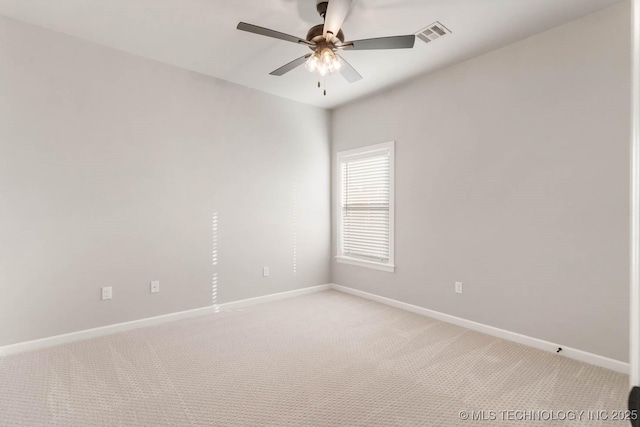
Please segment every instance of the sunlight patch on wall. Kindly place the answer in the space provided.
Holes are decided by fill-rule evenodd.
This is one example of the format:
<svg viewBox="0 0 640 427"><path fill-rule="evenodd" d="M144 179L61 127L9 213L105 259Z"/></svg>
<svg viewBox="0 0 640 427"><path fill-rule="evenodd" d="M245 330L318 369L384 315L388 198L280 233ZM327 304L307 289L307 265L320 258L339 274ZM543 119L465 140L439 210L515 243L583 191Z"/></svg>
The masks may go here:
<svg viewBox="0 0 640 427"><path fill-rule="evenodd" d="M293 231L293 276L296 276L297 272L297 186L295 182L293 185L293 192L292 196L293 206L293 215L292 219Z"/></svg>
<svg viewBox="0 0 640 427"><path fill-rule="evenodd" d="M218 262L218 214L216 211L213 215L212 224L212 266L216 269ZM211 296L212 300L212 304L216 312L220 311L217 303L218 279L218 275L217 271L214 271L212 279L212 292Z"/></svg>

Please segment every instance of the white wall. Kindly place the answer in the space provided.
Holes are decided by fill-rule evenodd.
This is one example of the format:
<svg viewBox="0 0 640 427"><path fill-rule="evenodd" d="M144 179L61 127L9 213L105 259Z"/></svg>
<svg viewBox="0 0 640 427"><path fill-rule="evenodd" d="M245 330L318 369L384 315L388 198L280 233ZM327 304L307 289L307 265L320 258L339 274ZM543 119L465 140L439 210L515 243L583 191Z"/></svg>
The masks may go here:
<svg viewBox="0 0 640 427"><path fill-rule="evenodd" d="M218 273L218 303L327 283L329 278L329 117L327 112L0 17L0 273L0 346L8 344L212 304L212 274ZM218 266L212 266L212 219L218 213ZM100 286L114 286L114 299L105 303L99 300ZM161 294L148 294L150 280L161 280ZM297 275L293 275L293 234L297 233ZM297 226L294 230L294 184L296 189ZM262 266L271 268L270 278L262 278Z"/></svg>
<svg viewBox="0 0 640 427"><path fill-rule="evenodd" d="M393 274L332 262L332 282L623 361L628 360L628 263L629 89L629 3L624 3L507 47L426 76L392 90L333 111L333 152L396 139L396 270ZM454 294L454 281L464 282L464 295Z"/></svg>

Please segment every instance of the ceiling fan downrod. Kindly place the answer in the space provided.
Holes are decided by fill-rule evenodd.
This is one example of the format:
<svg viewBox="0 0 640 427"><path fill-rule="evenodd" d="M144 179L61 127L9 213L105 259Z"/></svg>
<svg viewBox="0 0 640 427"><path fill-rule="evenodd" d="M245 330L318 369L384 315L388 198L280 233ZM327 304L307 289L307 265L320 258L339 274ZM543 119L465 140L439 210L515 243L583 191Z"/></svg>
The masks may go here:
<svg viewBox="0 0 640 427"><path fill-rule="evenodd" d="M317 7L316 5L317 11L321 17L325 20L328 7L328 1L322 0L318 0Z"/></svg>

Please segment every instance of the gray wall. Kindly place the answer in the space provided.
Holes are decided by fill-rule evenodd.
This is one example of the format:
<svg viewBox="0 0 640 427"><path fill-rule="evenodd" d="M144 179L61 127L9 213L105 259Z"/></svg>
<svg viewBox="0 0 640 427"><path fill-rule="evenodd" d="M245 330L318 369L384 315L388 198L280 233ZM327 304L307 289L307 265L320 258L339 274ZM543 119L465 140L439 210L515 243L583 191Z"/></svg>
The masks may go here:
<svg viewBox="0 0 640 427"><path fill-rule="evenodd" d="M218 273L218 303L321 284L329 282L330 200L329 114L324 111L102 47L42 29L0 18L0 271L0 345L204 306L211 305L213 273ZM218 214L218 266L212 266L214 212ZM100 302L100 286L114 287L114 300ZM161 294L149 294L150 280L161 280ZM293 274L294 232L297 236L297 275ZM270 266L271 276L262 278L262 266ZM294 201L297 220L294 230Z"/></svg>
<svg viewBox="0 0 640 427"><path fill-rule="evenodd" d="M396 139L396 270L393 274L332 262L332 282L490 325L620 360L628 360L628 289L629 57L629 6L627 2L491 53L423 77L385 93L339 108L333 112L333 152ZM464 295L454 294L454 281L464 282Z"/></svg>

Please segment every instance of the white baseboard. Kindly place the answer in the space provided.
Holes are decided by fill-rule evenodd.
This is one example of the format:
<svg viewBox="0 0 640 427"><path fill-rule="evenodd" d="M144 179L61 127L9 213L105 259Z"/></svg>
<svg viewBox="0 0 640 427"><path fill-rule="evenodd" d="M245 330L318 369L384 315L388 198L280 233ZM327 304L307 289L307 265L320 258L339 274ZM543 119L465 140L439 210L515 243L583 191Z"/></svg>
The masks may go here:
<svg viewBox="0 0 640 427"><path fill-rule="evenodd" d="M629 374L629 364L624 362L554 343L494 327L432 310L351 288L335 284L330 284L331 289L350 294L425 316L483 333L545 351L556 353L558 347L562 348L561 355L576 360L612 370L620 373Z"/></svg>
<svg viewBox="0 0 640 427"><path fill-rule="evenodd" d="M221 304L217 306L209 306L147 318L90 329L19 343L0 347L0 357L54 346L58 345L112 334L197 316L212 314L218 311L225 311L238 309L254 305L313 293L331 289L350 294L463 327L542 350L555 353L558 347L562 347L562 355L566 357L626 374L629 374L629 364L624 362L569 347L486 325L403 302L335 284L326 284L252 298Z"/></svg>
<svg viewBox="0 0 640 427"><path fill-rule="evenodd" d="M39 339L0 347L0 357L54 346L63 344L117 333L192 317L212 314L218 311L228 311L262 303L314 293L330 289L330 284L321 285L268 295L225 303L217 306L208 306L179 312L110 325Z"/></svg>
<svg viewBox="0 0 640 427"><path fill-rule="evenodd" d="M225 303L219 305L221 311L232 310L272 301L295 297L327 290L331 289L331 285L325 284L285 292L273 294Z"/></svg>

